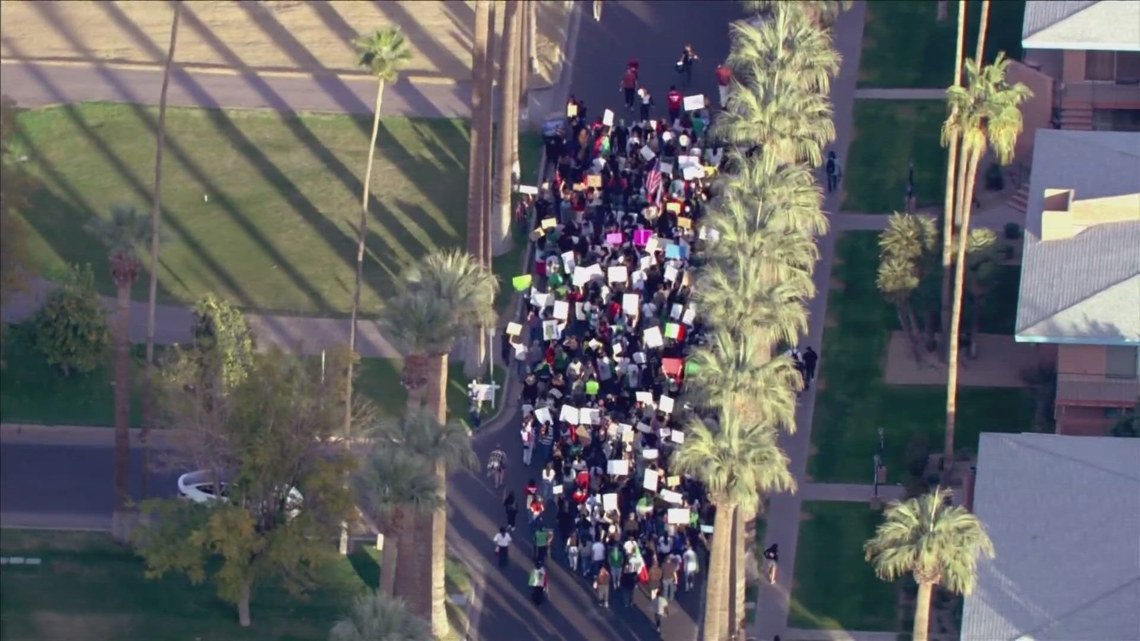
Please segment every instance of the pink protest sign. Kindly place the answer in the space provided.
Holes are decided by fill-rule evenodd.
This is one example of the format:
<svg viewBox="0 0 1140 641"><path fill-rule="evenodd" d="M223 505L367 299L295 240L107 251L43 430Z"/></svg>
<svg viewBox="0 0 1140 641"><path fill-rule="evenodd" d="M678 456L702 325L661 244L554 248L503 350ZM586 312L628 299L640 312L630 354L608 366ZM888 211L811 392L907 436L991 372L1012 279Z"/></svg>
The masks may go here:
<svg viewBox="0 0 1140 641"><path fill-rule="evenodd" d="M649 241L653 234L652 230L644 229L636 229L633 235L634 244L638 246L645 246Z"/></svg>
<svg viewBox="0 0 1140 641"><path fill-rule="evenodd" d="M622 232L613 232L607 234L606 239L607 244L611 245L618 246L622 245L624 241Z"/></svg>

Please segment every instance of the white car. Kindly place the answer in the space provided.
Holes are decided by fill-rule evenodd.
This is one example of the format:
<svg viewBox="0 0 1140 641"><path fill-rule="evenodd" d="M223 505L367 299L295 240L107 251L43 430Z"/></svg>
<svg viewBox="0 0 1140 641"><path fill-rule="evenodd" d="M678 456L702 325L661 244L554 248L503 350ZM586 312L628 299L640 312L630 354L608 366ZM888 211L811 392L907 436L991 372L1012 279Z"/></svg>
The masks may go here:
<svg viewBox="0 0 1140 641"><path fill-rule="evenodd" d="M211 474L208 470L198 470L182 474L177 481L179 497L199 503L205 503L217 500L228 500L228 487L225 481L218 482L216 489ZM298 514L303 498L302 494L293 486L289 491L287 501L290 519Z"/></svg>

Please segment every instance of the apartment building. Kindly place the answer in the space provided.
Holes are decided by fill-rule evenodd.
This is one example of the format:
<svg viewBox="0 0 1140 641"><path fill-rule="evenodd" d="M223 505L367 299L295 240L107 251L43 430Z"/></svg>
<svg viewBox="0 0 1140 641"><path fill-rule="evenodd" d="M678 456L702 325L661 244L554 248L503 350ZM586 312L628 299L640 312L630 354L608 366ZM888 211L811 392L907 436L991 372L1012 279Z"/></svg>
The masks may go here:
<svg viewBox="0 0 1140 641"><path fill-rule="evenodd" d="M1140 133L1040 129L1035 132L1032 175L1029 190L1015 340L1019 342L1055 345L1057 376L1055 414L1058 434L1101 435L1140 399L1140 211Z"/></svg>

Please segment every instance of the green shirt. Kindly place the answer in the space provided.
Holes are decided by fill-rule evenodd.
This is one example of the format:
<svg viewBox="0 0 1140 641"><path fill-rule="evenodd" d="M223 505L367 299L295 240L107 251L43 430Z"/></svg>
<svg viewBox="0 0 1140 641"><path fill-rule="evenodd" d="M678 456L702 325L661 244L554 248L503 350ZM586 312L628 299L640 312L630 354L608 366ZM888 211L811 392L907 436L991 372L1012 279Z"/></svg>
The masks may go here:
<svg viewBox="0 0 1140 641"><path fill-rule="evenodd" d="M535 545L540 548L548 546L550 535L548 531L544 529L538 530L535 534Z"/></svg>

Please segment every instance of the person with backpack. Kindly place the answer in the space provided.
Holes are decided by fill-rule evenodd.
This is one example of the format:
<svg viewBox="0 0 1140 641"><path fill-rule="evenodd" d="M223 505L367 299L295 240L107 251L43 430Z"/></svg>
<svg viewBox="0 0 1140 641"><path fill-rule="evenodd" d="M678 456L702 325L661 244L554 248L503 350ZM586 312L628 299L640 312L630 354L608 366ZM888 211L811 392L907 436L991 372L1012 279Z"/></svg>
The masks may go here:
<svg viewBox="0 0 1140 641"><path fill-rule="evenodd" d="M827 176L827 185L828 193L832 192L837 188L842 176L842 171L837 156L834 151L829 151L825 167Z"/></svg>

